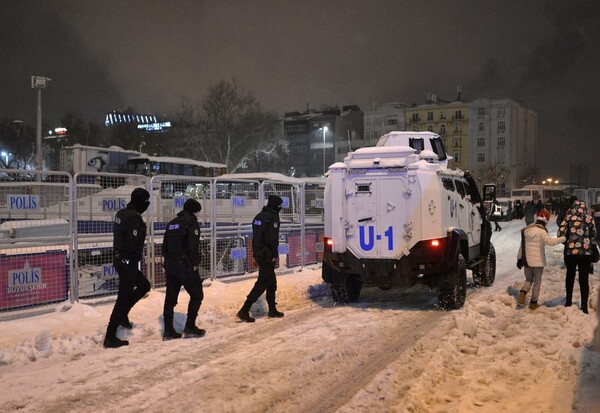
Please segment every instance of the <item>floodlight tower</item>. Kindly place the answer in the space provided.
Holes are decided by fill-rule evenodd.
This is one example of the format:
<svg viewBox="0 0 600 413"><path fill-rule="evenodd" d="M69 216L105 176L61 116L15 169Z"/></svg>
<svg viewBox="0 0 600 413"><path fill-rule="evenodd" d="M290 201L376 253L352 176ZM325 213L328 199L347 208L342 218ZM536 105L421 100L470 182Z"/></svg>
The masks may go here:
<svg viewBox="0 0 600 413"><path fill-rule="evenodd" d="M42 76L31 76L31 88L38 89L37 110L37 127L36 152L35 161L37 170L43 170L42 159L42 113L41 94L41 90L46 87L51 80L50 78Z"/></svg>

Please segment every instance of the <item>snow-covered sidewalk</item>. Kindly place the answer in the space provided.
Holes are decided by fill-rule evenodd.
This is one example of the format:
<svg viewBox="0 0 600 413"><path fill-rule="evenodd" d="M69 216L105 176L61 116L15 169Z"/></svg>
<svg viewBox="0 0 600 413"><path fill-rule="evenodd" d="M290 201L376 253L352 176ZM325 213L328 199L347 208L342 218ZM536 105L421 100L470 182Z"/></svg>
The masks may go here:
<svg viewBox="0 0 600 413"><path fill-rule="evenodd" d="M561 246L547 249L548 265L544 273L539 309L517 308L515 299L524 276L515 266L521 222L500 223L504 229L492 235L497 254L497 276L493 287L469 290L465 307L449 313L435 309L435 293L421 286L405 291L365 289L359 303L349 306L334 306L316 268L279 276L278 303L287 316L282 320L267 319L263 300L252 309L258 319L254 325L237 323L234 317L255 279L208 283L198 324L207 330L206 338L161 342L163 291L153 291L133 309L131 316L135 329L118 331L132 343L124 349L102 349L102 342L112 303L92 306L83 302L59 305L54 313L0 323L0 411L140 411L180 410L201 411L304 411L309 406L319 406L307 396L335 391L335 382L346 383L338 404L324 404L327 408L345 412L385 411L406 412L517 412L600 412L600 355L592 350L592 338L598 322L596 315L600 267L590 278L590 315L580 312L579 289L576 282L573 307L564 308L564 270ZM182 290L176 316L176 327L182 328L188 296ZM343 377L358 370L365 377ZM347 386L347 382L361 383L357 389ZM555 235L556 225L549 225L550 234Z"/></svg>

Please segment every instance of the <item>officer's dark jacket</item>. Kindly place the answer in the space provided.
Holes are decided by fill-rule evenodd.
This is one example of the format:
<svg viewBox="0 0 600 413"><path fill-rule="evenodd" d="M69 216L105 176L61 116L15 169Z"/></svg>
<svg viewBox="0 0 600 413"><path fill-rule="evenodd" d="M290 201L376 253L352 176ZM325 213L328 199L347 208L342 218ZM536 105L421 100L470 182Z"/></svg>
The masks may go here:
<svg viewBox="0 0 600 413"><path fill-rule="evenodd" d="M163 244L163 255L167 264L168 261L190 263L194 266L199 266L201 260L199 250L200 227L195 215L190 212L183 210L168 224L164 237Z"/></svg>
<svg viewBox="0 0 600 413"><path fill-rule="evenodd" d="M259 214L257 214L253 221L252 227L253 231L253 249L257 252L262 248L266 248L271 253L271 258L278 258L279 232L280 222L279 215L279 211L267 206L265 206ZM258 259L256 260L261 264Z"/></svg>
<svg viewBox="0 0 600 413"><path fill-rule="evenodd" d="M142 257L147 230L147 228L140 214L135 209L130 202L124 209L119 210L116 214L113 226L113 237L114 235L113 252L114 258L120 260L122 259L134 261L140 261Z"/></svg>

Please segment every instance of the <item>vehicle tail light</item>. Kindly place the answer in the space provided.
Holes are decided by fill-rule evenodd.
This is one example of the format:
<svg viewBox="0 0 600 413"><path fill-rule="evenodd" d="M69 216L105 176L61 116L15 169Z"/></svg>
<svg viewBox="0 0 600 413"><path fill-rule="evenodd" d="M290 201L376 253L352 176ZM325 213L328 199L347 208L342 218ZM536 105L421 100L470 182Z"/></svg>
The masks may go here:
<svg viewBox="0 0 600 413"><path fill-rule="evenodd" d="M333 247L333 240L330 238L324 238L324 247L325 251L331 252Z"/></svg>

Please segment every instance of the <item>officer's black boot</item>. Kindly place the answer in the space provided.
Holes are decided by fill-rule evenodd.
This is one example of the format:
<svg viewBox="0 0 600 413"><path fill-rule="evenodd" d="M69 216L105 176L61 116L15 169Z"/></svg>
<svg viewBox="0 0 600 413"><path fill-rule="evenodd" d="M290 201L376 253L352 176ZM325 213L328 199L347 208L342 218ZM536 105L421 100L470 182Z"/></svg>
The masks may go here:
<svg viewBox="0 0 600 413"><path fill-rule="evenodd" d="M269 303L269 307L268 316L272 318L279 318L284 317L284 313L277 310L276 305L276 303L272 302L274 303Z"/></svg>
<svg viewBox="0 0 600 413"><path fill-rule="evenodd" d="M130 344L127 340L120 340L116 335L117 327L109 325L106 332L105 339L103 345L106 348L116 348Z"/></svg>
<svg viewBox="0 0 600 413"><path fill-rule="evenodd" d="M185 332L186 337L202 337L205 335L206 331L203 329L198 328L195 324L195 320L188 320L184 329L184 334Z"/></svg>
<svg viewBox="0 0 600 413"><path fill-rule="evenodd" d="M249 312L252 304L247 299L246 301L242 307L238 312L236 316L237 316L237 318L245 322L255 322L254 318L250 316Z"/></svg>
<svg viewBox="0 0 600 413"><path fill-rule="evenodd" d="M174 328L172 320L166 320L165 318L164 322L164 326L163 341L182 338L182 334L177 332Z"/></svg>

